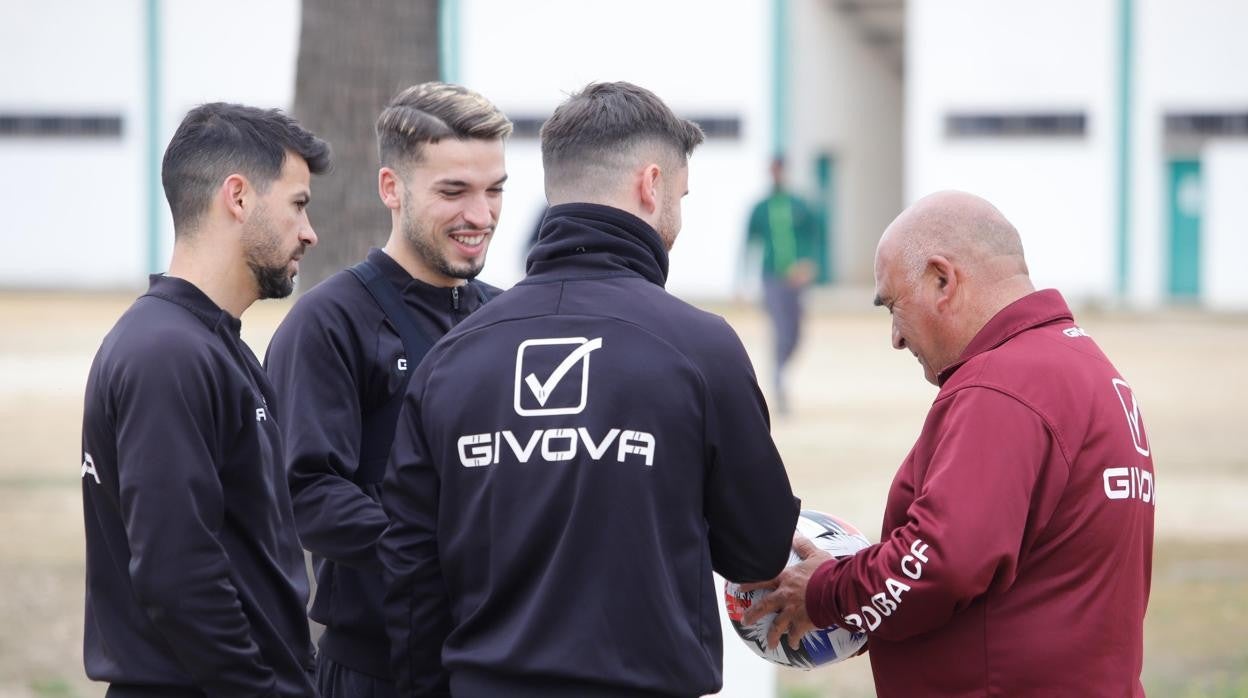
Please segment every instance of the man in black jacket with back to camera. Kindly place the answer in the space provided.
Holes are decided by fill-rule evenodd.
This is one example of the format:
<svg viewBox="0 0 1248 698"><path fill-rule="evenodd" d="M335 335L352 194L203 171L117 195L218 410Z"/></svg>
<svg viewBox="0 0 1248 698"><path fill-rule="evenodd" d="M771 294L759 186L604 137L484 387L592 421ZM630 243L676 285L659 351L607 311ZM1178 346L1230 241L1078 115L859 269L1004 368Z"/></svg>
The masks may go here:
<svg viewBox="0 0 1248 698"><path fill-rule="evenodd" d="M431 689L421 678L442 665L456 696L696 696L716 692L722 684L722 639L712 569L735 581L768 579L785 566L799 509L769 432L768 416L750 362L737 336L721 318L698 310L665 292L668 253L681 227L681 200L688 188L687 158L704 137L699 127L674 115L654 94L628 83L593 84L561 105L541 130L548 212L524 280L460 324L431 350L410 383L395 437L382 498L391 522L379 548L389 587L386 610L400 695L419 695Z"/></svg>
<svg viewBox="0 0 1248 698"><path fill-rule="evenodd" d="M290 419L282 420L295 515L303 545L314 554L318 589L309 615L326 626L317 661L318 688L325 698L388 698L394 694L382 605L384 586L375 548L388 522L379 500L380 488L407 380L431 345L499 290L477 281L501 210L505 172L504 141L513 128L505 116L483 96L459 86L431 81L401 90L383 110L376 123L380 159L379 196L391 213L391 231L383 249L372 249L364 262L329 278L301 297L272 338L265 365Z"/></svg>
<svg viewBox="0 0 1248 698"><path fill-rule="evenodd" d="M178 128L165 153L161 176L175 224L174 252L167 275L152 275L148 292L134 302L102 342L88 375L83 422L81 475L86 535L86 610L84 661L88 677L110 683L109 698L313 697L311 642L305 612L308 582L285 480L282 437L276 422L285 416L257 359L240 338L240 316L255 300L290 295L300 256L317 240L307 216L310 175L329 168L328 146L280 111L216 103L193 108Z"/></svg>

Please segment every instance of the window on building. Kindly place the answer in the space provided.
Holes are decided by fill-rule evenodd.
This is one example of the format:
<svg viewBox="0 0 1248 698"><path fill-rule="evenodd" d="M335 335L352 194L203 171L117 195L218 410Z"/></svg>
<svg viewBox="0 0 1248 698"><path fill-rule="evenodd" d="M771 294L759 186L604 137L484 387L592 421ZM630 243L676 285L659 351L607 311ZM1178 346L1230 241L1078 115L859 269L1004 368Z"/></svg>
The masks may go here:
<svg viewBox="0 0 1248 698"><path fill-rule="evenodd" d="M1219 113L1203 112L1175 112L1167 113L1164 118L1164 130L1168 136L1194 136L1199 137L1248 136L1248 111L1242 112L1223 112Z"/></svg>
<svg viewBox="0 0 1248 698"><path fill-rule="evenodd" d="M0 138L67 138L112 139L118 138L122 135L123 121L120 115L98 114L83 115L10 113L0 112Z"/></svg>
<svg viewBox="0 0 1248 698"><path fill-rule="evenodd" d="M1001 138L1083 138L1087 129L1087 118L1084 112L1031 112L1027 113L952 113L945 116L945 131L947 137L956 139Z"/></svg>
<svg viewBox="0 0 1248 698"><path fill-rule="evenodd" d="M685 118L701 126L708 140L739 140L741 136L741 118L734 116L689 116ZM547 117L527 116L515 116L510 118L513 124L513 138L528 139L539 139L541 128Z"/></svg>

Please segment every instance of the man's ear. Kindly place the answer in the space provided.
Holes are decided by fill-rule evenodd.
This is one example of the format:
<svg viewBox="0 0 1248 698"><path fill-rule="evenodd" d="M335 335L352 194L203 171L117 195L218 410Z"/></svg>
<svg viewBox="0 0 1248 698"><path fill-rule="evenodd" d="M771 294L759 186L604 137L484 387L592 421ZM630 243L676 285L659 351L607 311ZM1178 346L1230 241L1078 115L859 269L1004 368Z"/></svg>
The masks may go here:
<svg viewBox="0 0 1248 698"><path fill-rule="evenodd" d="M382 166L378 174L378 190L379 196L385 206L392 211L398 211L401 204L403 183L397 172L390 167Z"/></svg>
<svg viewBox="0 0 1248 698"><path fill-rule="evenodd" d="M931 255L927 261L927 271L931 280L936 286L937 308L946 309L956 296L960 282L959 270L949 259L942 255Z"/></svg>
<svg viewBox="0 0 1248 698"><path fill-rule="evenodd" d="M663 172L657 163L650 163L643 168L638 179L639 197L643 213L651 215L660 209L659 194L659 181Z"/></svg>
<svg viewBox="0 0 1248 698"><path fill-rule="evenodd" d="M248 180L241 174L235 173L230 175L223 181L218 193L226 211L236 222L241 223L245 221L253 204L251 198L253 190Z"/></svg>

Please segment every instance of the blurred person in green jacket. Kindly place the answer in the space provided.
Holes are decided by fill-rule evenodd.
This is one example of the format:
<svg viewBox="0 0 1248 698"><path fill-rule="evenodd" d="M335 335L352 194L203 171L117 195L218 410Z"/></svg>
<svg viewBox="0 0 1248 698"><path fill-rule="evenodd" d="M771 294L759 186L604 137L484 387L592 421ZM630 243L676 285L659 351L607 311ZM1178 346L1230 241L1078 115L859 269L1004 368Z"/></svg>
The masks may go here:
<svg viewBox="0 0 1248 698"><path fill-rule="evenodd" d="M818 277L818 219L808 205L786 188L784 178L785 163L782 157L772 159L770 168L773 184L772 192L753 207L749 220L746 244L748 259L761 246L762 255L762 288L764 307L770 318L773 330L773 405L779 413L786 414L788 410L787 394L784 385L784 368L797 348L801 332L803 291Z"/></svg>

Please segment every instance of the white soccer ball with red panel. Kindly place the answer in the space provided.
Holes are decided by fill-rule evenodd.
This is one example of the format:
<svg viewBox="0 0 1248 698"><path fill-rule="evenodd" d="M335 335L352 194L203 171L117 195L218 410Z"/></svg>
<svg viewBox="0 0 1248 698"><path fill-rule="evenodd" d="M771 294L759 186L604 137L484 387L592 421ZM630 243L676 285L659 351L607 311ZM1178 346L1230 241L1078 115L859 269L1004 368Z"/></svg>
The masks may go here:
<svg viewBox="0 0 1248 698"><path fill-rule="evenodd" d="M725 582L725 603L731 624L743 641L759 656L779 665L806 670L839 662L858 654L867 644L866 633L853 628L834 626L814 630L802 637L799 649L794 650L789 647L787 634L782 636L776 648L770 650L766 645L766 638L776 614L768 614L752 625L744 625L743 620L744 613L768 594L768 589L743 593L737 583ZM837 517L815 510L802 510L795 528L821 549L839 558L849 556L869 546L870 542L856 527ZM791 551L787 567L801 561L795 551Z"/></svg>

